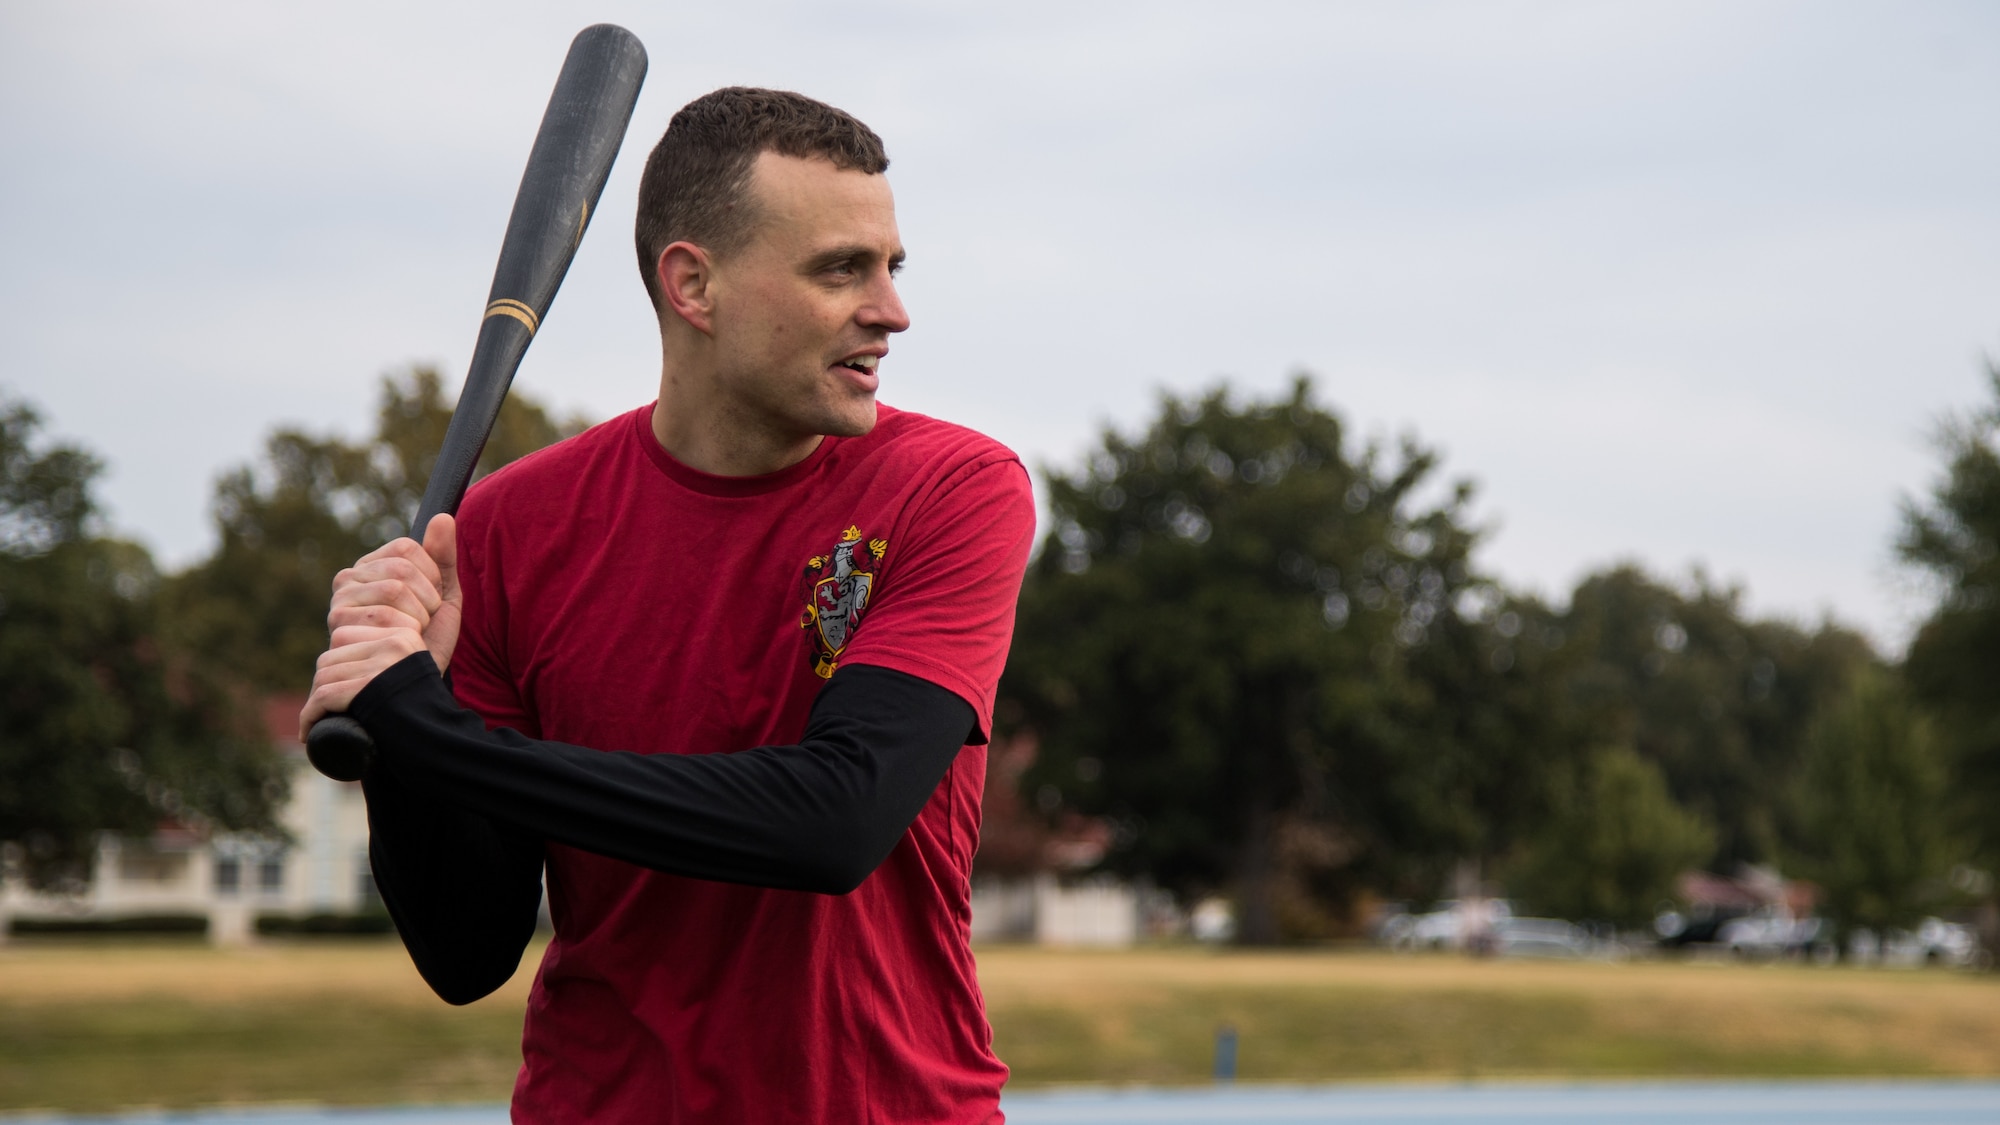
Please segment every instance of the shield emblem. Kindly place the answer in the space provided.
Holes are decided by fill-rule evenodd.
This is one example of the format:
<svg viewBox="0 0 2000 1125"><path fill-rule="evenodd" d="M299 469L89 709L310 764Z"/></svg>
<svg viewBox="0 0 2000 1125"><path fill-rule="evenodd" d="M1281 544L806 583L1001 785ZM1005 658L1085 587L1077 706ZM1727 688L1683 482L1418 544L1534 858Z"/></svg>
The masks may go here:
<svg viewBox="0 0 2000 1125"><path fill-rule="evenodd" d="M830 655L837 656L843 652L866 606L872 587L873 575L863 572L851 572L843 576L830 576L817 581L813 591L816 626L820 637Z"/></svg>
<svg viewBox="0 0 2000 1125"><path fill-rule="evenodd" d="M800 590L806 603L799 624L811 639L811 669L821 679L830 678L839 665L839 658L857 631L872 594L876 567L887 553L888 541L882 538L866 540L858 524L849 526L829 554L814 556L807 561Z"/></svg>

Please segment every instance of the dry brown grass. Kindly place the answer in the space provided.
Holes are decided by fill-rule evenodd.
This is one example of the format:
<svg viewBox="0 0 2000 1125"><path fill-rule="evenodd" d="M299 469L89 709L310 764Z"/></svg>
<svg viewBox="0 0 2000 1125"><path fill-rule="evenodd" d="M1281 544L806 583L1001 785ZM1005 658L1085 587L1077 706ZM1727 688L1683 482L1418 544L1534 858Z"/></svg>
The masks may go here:
<svg viewBox="0 0 2000 1125"><path fill-rule="evenodd" d="M449 1008L422 984L399 945L392 940L279 944L229 951L176 942L25 942L0 949L0 1108L82 1110L296 1101L344 1104L505 1100L519 1063L518 1038L530 974L522 972L499 993L466 1008Z"/></svg>
<svg viewBox="0 0 2000 1125"><path fill-rule="evenodd" d="M1022 1078L1086 1078L1070 1060L1098 1069L1097 1077L1188 1082L1200 1078L1211 1028L1225 1020L1254 1028L1264 1041L1254 1064L1245 1030L1246 1072L1286 1079L1502 1074L1516 1076L1663 1076L1830 1074L1991 1076L2000 1073L2000 977L1941 972L1675 962L1580 963L1475 961L1457 957L1158 949L1113 954L994 948L981 955L981 973L1003 1057L1031 1063Z"/></svg>
<svg viewBox="0 0 2000 1125"><path fill-rule="evenodd" d="M980 970L998 1046L1020 1085L1074 1081L1198 1082L1206 1078L1216 1025L1230 1021L1242 1031L1242 1076L1249 1080L1511 1076L2000 1075L2000 975L1667 963L1476 962L1453 957L1313 952L1252 953L1171 947L1112 953L993 947L980 950ZM531 974L526 968L497 995L460 1010L431 996L394 940L285 943L229 952L178 943L26 943L0 949L0 1108L106 1109L135 1104L182 1105L285 1100L361 1103L505 1099L518 1058L519 1023Z"/></svg>
<svg viewBox="0 0 2000 1125"><path fill-rule="evenodd" d="M440 1003L423 983L399 944L392 939L272 942L240 949L217 949L192 942L164 941L111 944L99 940L18 942L0 949L0 997L10 1002L96 1002L148 997L185 999L205 1003L292 999L332 993L387 1003L426 1006ZM518 1005L525 1001L532 974L525 968L493 998ZM539 944L522 963L531 967L539 956Z"/></svg>
<svg viewBox="0 0 2000 1125"><path fill-rule="evenodd" d="M269 945L240 950L218 950L195 944L163 941L102 948L95 941L70 943L32 941L17 942L0 952L0 994L14 1002L88 1002L144 996L188 998L211 1001L349 991L398 1000L417 1000L423 986L405 957L384 955L401 951L381 943L313 947Z"/></svg>

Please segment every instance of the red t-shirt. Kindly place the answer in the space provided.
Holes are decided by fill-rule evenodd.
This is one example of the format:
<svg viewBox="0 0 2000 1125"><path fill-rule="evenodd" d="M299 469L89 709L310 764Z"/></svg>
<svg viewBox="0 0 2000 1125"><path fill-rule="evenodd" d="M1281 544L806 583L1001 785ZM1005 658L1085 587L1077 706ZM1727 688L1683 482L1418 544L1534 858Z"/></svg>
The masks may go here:
<svg viewBox="0 0 2000 1125"><path fill-rule="evenodd" d="M1004 663L1035 518L1027 474L1010 450L970 430L882 405L872 434L824 441L807 460L767 477L723 478L675 462L652 437L649 405L508 466L471 490L458 517L465 626L451 666L455 695L492 726L607 751L705 754L800 741L813 699L836 665L855 661L912 674L951 690L974 707L980 727L891 855L855 892L839 897L675 877L553 843L547 847L547 880L555 931L529 999L513 1112L516 1121L915 1123L996 1121L1006 1069L993 1054L969 943L969 891L994 691Z"/></svg>

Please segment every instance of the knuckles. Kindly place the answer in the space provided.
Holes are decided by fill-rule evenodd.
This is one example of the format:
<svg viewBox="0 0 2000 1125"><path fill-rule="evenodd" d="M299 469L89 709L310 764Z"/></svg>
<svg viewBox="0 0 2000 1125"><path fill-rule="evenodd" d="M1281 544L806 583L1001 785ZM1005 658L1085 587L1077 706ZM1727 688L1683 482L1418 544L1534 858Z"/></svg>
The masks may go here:
<svg viewBox="0 0 2000 1125"><path fill-rule="evenodd" d="M330 648L319 656L316 664L317 678L336 675L330 669L347 668L337 675L340 680L351 679L357 665L379 665L368 669L369 676L406 656L427 649L420 631L406 627L388 628L364 625L342 625L332 631Z"/></svg>
<svg viewBox="0 0 2000 1125"><path fill-rule="evenodd" d="M426 627L427 621L392 606L371 605L336 605L328 616L328 629L337 629L346 626L368 626L382 628L411 628L420 631Z"/></svg>
<svg viewBox="0 0 2000 1125"><path fill-rule="evenodd" d="M331 585L336 594L351 587L393 583L399 583L415 591L430 591L434 595L442 577L434 562L419 551L416 559L399 554L366 556L354 565L338 571Z"/></svg>
<svg viewBox="0 0 2000 1125"><path fill-rule="evenodd" d="M422 596L421 589L397 580L358 581L336 590L331 605L335 609L369 606L386 606L401 610L420 620L428 619L430 604L442 604L434 597L428 601Z"/></svg>
<svg viewBox="0 0 2000 1125"><path fill-rule="evenodd" d="M333 649L359 645L380 639L381 631L376 627L368 625L344 625L334 629L330 638Z"/></svg>

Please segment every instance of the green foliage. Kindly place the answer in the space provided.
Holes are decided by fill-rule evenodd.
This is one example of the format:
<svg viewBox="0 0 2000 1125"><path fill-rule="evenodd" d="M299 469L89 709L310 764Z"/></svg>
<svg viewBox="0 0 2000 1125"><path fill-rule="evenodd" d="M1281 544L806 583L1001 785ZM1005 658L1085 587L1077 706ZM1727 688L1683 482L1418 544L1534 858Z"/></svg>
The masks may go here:
<svg viewBox="0 0 2000 1125"><path fill-rule="evenodd" d="M95 509L90 494L90 483L102 470L102 464L87 452L69 445L38 449L35 437L41 420L27 403L0 398L0 552L11 558L35 557L63 544L81 541Z"/></svg>
<svg viewBox="0 0 2000 1125"><path fill-rule="evenodd" d="M1585 577L1562 609L1500 589L1475 571L1467 486L1435 487L1436 456L1415 442L1350 449L1343 424L1301 380L1285 398L1237 403L1222 389L1190 401L1169 397L1143 434L1106 433L1080 469L1047 474L1054 527L1029 571L1002 695L1002 719L1035 731L1041 752L1023 787L1046 816L1103 816L1118 828L1108 867L1188 893L1233 892L1245 940L1330 933L1360 892L1428 899L1458 861L1497 865L1565 911L1623 923L1644 920L1684 866L1776 860L1791 841L1779 799L1800 766L1807 727L1875 658L1861 636L1828 621L1810 629L1747 615L1739 590L1717 588L1700 572L1682 589L1623 565Z"/></svg>
<svg viewBox="0 0 2000 1125"><path fill-rule="evenodd" d="M1676 590L1627 565L1589 576L1579 584L1559 625L1577 650L1575 663L1565 670L1568 707L1601 744L1627 745L1661 768L1674 799L1708 819L1717 828L1717 864L1776 861L1784 841L1778 795L1795 772L1811 718L1846 691L1851 678L1874 659L1865 639L1828 621L1809 633L1787 622L1749 619L1737 589L1717 589L1698 571L1689 590Z"/></svg>
<svg viewBox="0 0 2000 1125"><path fill-rule="evenodd" d="M1477 586L1454 613L1437 620L1426 643L1411 650L1402 687L1365 738L1344 748L1360 767L1347 771L1357 793L1375 803L1373 837L1381 842L1364 871L1375 890L1395 897L1427 899L1448 883L1448 871L1462 860L1484 861L1507 855L1546 820L1555 780L1584 759L1593 735L1568 703L1566 684L1585 652L1567 639L1562 616L1535 600Z"/></svg>
<svg viewBox="0 0 2000 1125"><path fill-rule="evenodd" d="M452 412L435 371L419 367L400 380L384 378L375 435L360 444L283 428L269 438L262 463L232 470L218 482L214 507L219 541L213 556L169 582L170 605L189 643L215 665L264 691L301 691L326 640L325 614L330 583L339 569L386 542L407 533ZM542 406L511 394L476 469L476 477L585 428L578 418L555 421Z"/></svg>
<svg viewBox="0 0 2000 1125"><path fill-rule="evenodd" d="M279 766L255 725L254 715L175 645L161 623L158 575L142 547L94 534L91 484L102 468L95 458L72 446L40 447L35 440L40 420L23 402L0 402L0 660L0 839L13 844L25 875L37 887L74 887L86 879L96 834L102 830L144 833L165 819L196 827L267 828L284 786Z"/></svg>
<svg viewBox="0 0 2000 1125"><path fill-rule="evenodd" d="M183 574L161 579L143 548L96 534L91 488L101 463L74 446L37 446L38 418L26 404L0 400L0 776L0 834L32 883L49 888L82 885L99 831L143 834L168 821L195 830L271 831L285 788L283 771L258 717L264 693L302 688L324 643L326 594L335 570L406 528L450 416L435 372L418 370L401 380L385 380L376 436L358 446L284 429L270 438L264 463L227 474L218 484L215 511L221 540L213 556ZM542 408L510 398L480 464L481 474L583 428L581 421L554 422Z"/></svg>
<svg viewBox="0 0 2000 1125"><path fill-rule="evenodd" d="M1598 920L1622 926L1640 926L1652 917L1659 902L1672 896L1676 875L1708 859L1715 847L1714 831L1705 820L1674 803L1659 765L1624 746L1598 750L1580 769L1561 779L1547 825L1511 865L1505 880L1510 892L1535 910L1562 917Z"/></svg>
<svg viewBox="0 0 2000 1125"><path fill-rule="evenodd" d="M1219 389L1198 400L1164 399L1160 416L1142 435L1107 433L1084 469L1047 477L1055 525L1028 575L1003 692L1017 720L1041 734L1043 756L1027 780L1043 810L1072 809L1113 819L1122 838L1110 864L1188 890L1235 887L1242 909L1239 931L1249 942L1276 938L1281 900L1310 901L1304 883L1345 873L1386 834L1402 835L1436 817L1434 797L1380 776L1384 759L1408 756L1389 732L1389 716L1409 691L1409 655L1449 627L1459 596L1479 586L1465 565L1474 535L1464 522L1465 485L1427 502L1418 496L1437 464L1433 454L1406 440L1392 457L1373 444L1350 456L1341 419L1313 403L1310 383L1301 378L1287 398L1239 404Z"/></svg>
<svg viewBox="0 0 2000 1125"><path fill-rule="evenodd" d="M1925 503L1905 501L1898 551L1904 562L1928 573L1939 589L1939 603L1911 643L1904 668L1915 699L1935 711L1953 779L1951 808L1989 862L2000 861L2000 820L1991 812L2000 801L2000 690L1995 689L1995 670L2000 668L2000 366L1988 365L1993 400L1942 425L1936 443L1946 468Z"/></svg>
<svg viewBox="0 0 2000 1125"><path fill-rule="evenodd" d="M1943 904L1946 874L1958 854L1943 815L1950 780L1930 720L1913 705L1901 683L1884 673L1865 677L1852 693L1826 710L1813 725L1792 796L1801 845L1796 854L1795 870L1823 887L1823 910L1838 923L1875 928L1910 927Z"/></svg>

